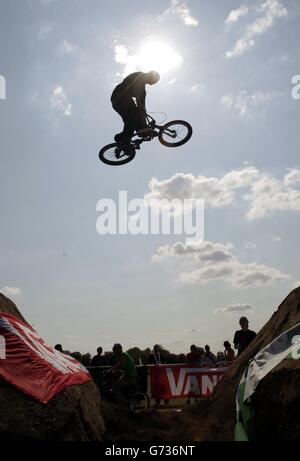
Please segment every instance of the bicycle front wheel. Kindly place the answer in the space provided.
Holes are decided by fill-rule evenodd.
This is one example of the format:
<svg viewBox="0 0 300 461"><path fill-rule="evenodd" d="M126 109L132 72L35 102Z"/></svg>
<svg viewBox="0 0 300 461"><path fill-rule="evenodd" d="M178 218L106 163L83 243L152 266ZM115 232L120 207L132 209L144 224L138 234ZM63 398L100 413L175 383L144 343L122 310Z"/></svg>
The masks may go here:
<svg viewBox="0 0 300 461"><path fill-rule="evenodd" d="M161 129L159 136L159 140L164 146L169 147L178 147L185 144L191 139L193 132L192 126L188 123L184 121L180 120L176 120L168 123Z"/></svg>
<svg viewBox="0 0 300 461"><path fill-rule="evenodd" d="M150 400L147 394L142 392L136 392L130 397L129 402L129 406L131 411L135 413L139 413L144 411L149 408L150 404Z"/></svg>
<svg viewBox="0 0 300 461"><path fill-rule="evenodd" d="M123 149L116 143L105 146L99 153L99 157L102 162L108 165L113 166L118 166L126 164L133 160L136 154L134 147L130 150L126 149L126 150Z"/></svg>

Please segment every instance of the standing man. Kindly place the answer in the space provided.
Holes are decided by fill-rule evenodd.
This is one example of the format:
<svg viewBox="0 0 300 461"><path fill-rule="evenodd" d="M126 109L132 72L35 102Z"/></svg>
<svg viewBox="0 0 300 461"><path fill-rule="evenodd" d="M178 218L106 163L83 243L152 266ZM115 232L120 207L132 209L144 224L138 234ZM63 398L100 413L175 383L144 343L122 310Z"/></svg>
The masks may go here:
<svg viewBox="0 0 300 461"><path fill-rule="evenodd" d="M202 362L203 354L200 353L197 348L194 344L190 346L190 352L187 354L186 359L186 363L191 366L196 367L200 367L202 366ZM191 405L191 397L193 397L193 393L192 393L188 395L187 401L187 405ZM199 399L195 398L195 402L199 401L197 400Z"/></svg>
<svg viewBox="0 0 300 461"><path fill-rule="evenodd" d="M239 350L238 351L238 355L239 355L246 349L256 336L256 332L253 331L249 329L249 322L247 318L245 317L241 317L239 323L241 327L241 330L236 331L234 337L234 341L233 339L235 349Z"/></svg>
<svg viewBox="0 0 300 461"><path fill-rule="evenodd" d="M94 356L91 363L91 366L95 367L99 367L106 366L106 362L105 357L101 354L103 354L103 349L102 347L98 347L97 351L97 355Z"/></svg>
<svg viewBox="0 0 300 461"><path fill-rule="evenodd" d="M161 351L161 349L162 349L160 345L156 344L153 348L153 352L149 357L149 362L147 363L154 365L160 365L165 363L165 358ZM156 398L155 401L155 407L156 409L160 408L160 399ZM169 405L169 400L165 399L164 402L166 407L167 406Z"/></svg>
<svg viewBox="0 0 300 461"><path fill-rule="evenodd" d="M187 354L186 359L186 363L190 365L193 365L201 367L202 363L202 359L203 355L199 352L196 346L197 345L191 345L190 348L190 352Z"/></svg>

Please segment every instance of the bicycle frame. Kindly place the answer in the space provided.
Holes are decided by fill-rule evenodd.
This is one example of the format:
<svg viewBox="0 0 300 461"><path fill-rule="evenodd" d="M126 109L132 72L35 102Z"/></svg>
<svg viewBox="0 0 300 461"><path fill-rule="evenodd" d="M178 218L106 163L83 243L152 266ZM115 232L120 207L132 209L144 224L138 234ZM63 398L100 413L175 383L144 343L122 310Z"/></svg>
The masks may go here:
<svg viewBox="0 0 300 461"><path fill-rule="evenodd" d="M153 117L146 113L146 119L149 126L150 127L154 129L159 129L161 132L164 128L165 132L166 132L173 135L175 132L175 130L173 130L165 129L164 126L158 125L157 126L156 121ZM176 133L175 136L176 138Z"/></svg>
<svg viewBox="0 0 300 461"><path fill-rule="evenodd" d="M142 143L151 141L155 138L153 137L158 137L162 131L172 138L176 138L176 132L175 130L171 130L163 126L157 125L156 120L151 116L145 112L146 120L149 127L154 130L158 130L155 136L153 135L146 136L142 138L138 137L137 139L133 139L139 134L135 134L131 142L132 146L136 149L139 150Z"/></svg>

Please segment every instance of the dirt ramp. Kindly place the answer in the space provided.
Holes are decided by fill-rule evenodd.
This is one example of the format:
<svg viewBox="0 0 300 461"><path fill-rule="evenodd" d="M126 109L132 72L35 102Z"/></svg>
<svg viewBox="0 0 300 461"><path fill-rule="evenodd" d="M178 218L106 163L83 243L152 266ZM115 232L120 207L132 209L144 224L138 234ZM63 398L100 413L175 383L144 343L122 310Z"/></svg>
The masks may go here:
<svg viewBox="0 0 300 461"><path fill-rule="evenodd" d="M258 440L277 441L300 441L300 360L294 360L290 359L284 361L270 373L269 373L258 387L253 399L253 403L255 414L255 427Z"/></svg>
<svg viewBox="0 0 300 461"><path fill-rule="evenodd" d="M98 389L92 381L85 384L72 386L59 393L46 405L38 402L22 393L9 384L0 379L0 441L37 441L41 440L52 441L102 441L105 432L100 395ZM8 313L25 320L14 303L0 293L0 312Z"/></svg>

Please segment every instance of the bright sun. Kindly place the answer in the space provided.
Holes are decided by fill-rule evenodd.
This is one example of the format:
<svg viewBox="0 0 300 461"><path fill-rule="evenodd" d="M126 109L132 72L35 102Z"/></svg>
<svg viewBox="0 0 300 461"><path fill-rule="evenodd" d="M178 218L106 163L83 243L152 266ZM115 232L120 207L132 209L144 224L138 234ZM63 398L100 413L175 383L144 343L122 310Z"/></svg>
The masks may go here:
<svg viewBox="0 0 300 461"><path fill-rule="evenodd" d="M152 41L142 45L138 54L137 57L139 67L144 71L155 70L161 73L161 74L165 74L181 66L183 60L181 56L174 51L171 47L167 45L162 42L156 41Z"/></svg>
<svg viewBox="0 0 300 461"><path fill-rule="evenodd" d="M148 40L139 47L136 53L134 53L127 47L123 45L117 45L115 48L115 56L116 62L125 65L124 71L124 75L127 75L134 71L139 70L146 72L151 70L155 70L162 74L166 74L178 68L182 65L183 59L179 54L175 52L173 48L161 41L155 40Z"/></svg>

